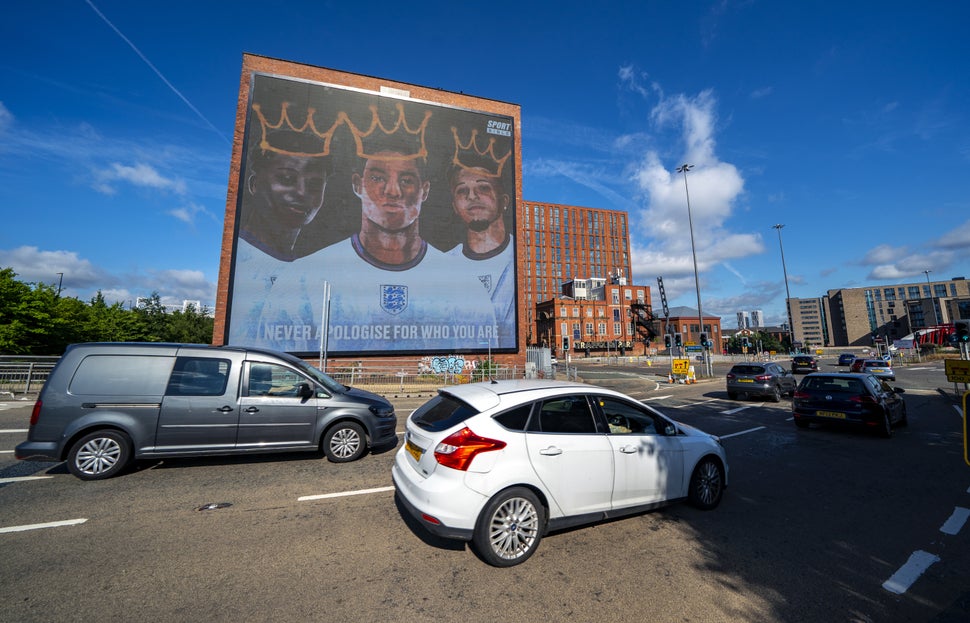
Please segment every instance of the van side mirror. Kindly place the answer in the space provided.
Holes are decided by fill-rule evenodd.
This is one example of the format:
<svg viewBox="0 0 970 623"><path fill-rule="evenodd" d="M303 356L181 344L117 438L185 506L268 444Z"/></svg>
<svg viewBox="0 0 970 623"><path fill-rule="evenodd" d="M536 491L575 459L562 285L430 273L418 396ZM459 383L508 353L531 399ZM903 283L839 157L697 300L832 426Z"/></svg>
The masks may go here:
<svg viewBox="0 0 970 623"><path fill-rule="evenodd" d="M307 399L313 397L315 393L308 383L300 383L299 390L298 394L301 399Z"/></svg>

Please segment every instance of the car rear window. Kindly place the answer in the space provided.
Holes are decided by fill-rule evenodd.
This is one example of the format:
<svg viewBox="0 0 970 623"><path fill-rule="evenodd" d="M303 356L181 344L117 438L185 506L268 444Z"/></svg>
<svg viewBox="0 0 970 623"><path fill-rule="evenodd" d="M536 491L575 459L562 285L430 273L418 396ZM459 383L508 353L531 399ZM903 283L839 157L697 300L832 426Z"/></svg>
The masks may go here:
<svg viewBox="0 0 970 623"><path fill-rule="evenodd" d="M411 421L421 429L431 432L443 431L463 422L478 413L473 407L453 397L439 394L437 397L433 398L423 405L412 414Z"/></svg>
<svg viewBox="0 0 970 623"><path fill-rule="evenodd" d="M862 384L858 379L852 378L824 377L820 377L808 376L803 382L801 389L811 391L842 393L844 392L856 394L863 393L864 389Z"/></svg>
<svg viewBox="0 0 970 623"><path fill-rule="evenodd" d="M731 370L732 374L749 375L756 375L764 373L764 367L759 365L736 365Z"/></svg>

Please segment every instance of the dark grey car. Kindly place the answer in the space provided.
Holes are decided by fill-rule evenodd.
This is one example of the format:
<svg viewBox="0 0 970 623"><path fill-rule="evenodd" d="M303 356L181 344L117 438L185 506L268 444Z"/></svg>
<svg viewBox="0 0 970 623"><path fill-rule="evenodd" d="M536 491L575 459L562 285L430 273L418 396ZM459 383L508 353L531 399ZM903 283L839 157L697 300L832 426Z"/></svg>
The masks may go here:
<svg viewBox="0 0 970 623"><path fill-rule="evenodd" d="M396 417L393 406L381 396L340 384L296 357L267 350L182 344L96 343L71 345L53 369L33 409L27 441L17 446L14 455L22 460L67 461L67 468L80 479L93 480L118 475L133 459L321 450L333 462L347 462L361 457L371 447L396 445Z"/></svg>
<svg viewBox="0 0 970 623"><path fill-rule="evenodd" d="M726 379L726 387L729 398L733 400L739 397L760 396L768 397L775 402L780 402L782 395L791 395L795 390L796 382L792 372L773 362L746 362L735 364L727 374Z"/></svg>

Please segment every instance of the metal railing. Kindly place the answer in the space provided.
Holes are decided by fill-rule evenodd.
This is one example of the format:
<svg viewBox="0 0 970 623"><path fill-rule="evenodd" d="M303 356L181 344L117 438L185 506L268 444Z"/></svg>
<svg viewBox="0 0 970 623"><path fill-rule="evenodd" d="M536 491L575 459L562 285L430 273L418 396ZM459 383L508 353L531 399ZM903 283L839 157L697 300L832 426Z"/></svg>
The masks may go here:
<svg viewBox="0 0 970 623"><path fill-rule="evenodd" d="M29 394L39 392L59 357L22 357L0 356L0 396L7 395L12 397L21 394Z"/></svg>

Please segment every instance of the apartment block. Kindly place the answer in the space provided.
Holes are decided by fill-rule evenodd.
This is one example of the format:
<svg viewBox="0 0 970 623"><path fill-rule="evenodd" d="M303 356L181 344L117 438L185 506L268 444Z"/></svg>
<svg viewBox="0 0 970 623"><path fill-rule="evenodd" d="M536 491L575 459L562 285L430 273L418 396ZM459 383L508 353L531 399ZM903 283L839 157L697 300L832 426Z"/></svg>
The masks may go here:
<svg viewBox="0 0 970 623"><path fill-rule="evenodd" d="M627 212L522 200L519 204L517 225L522 242L519 293L524 299L523 316L519 321L526 326L526 344L541 345L545 341L552 348L549 335L540 336L537 329L536 305L561 296L563 284L572 280L599 279L604 285L609 281L621 279L627 282L632 281L628 217ZM644 298L648 310L650 302L648 287Z"/></svg>

